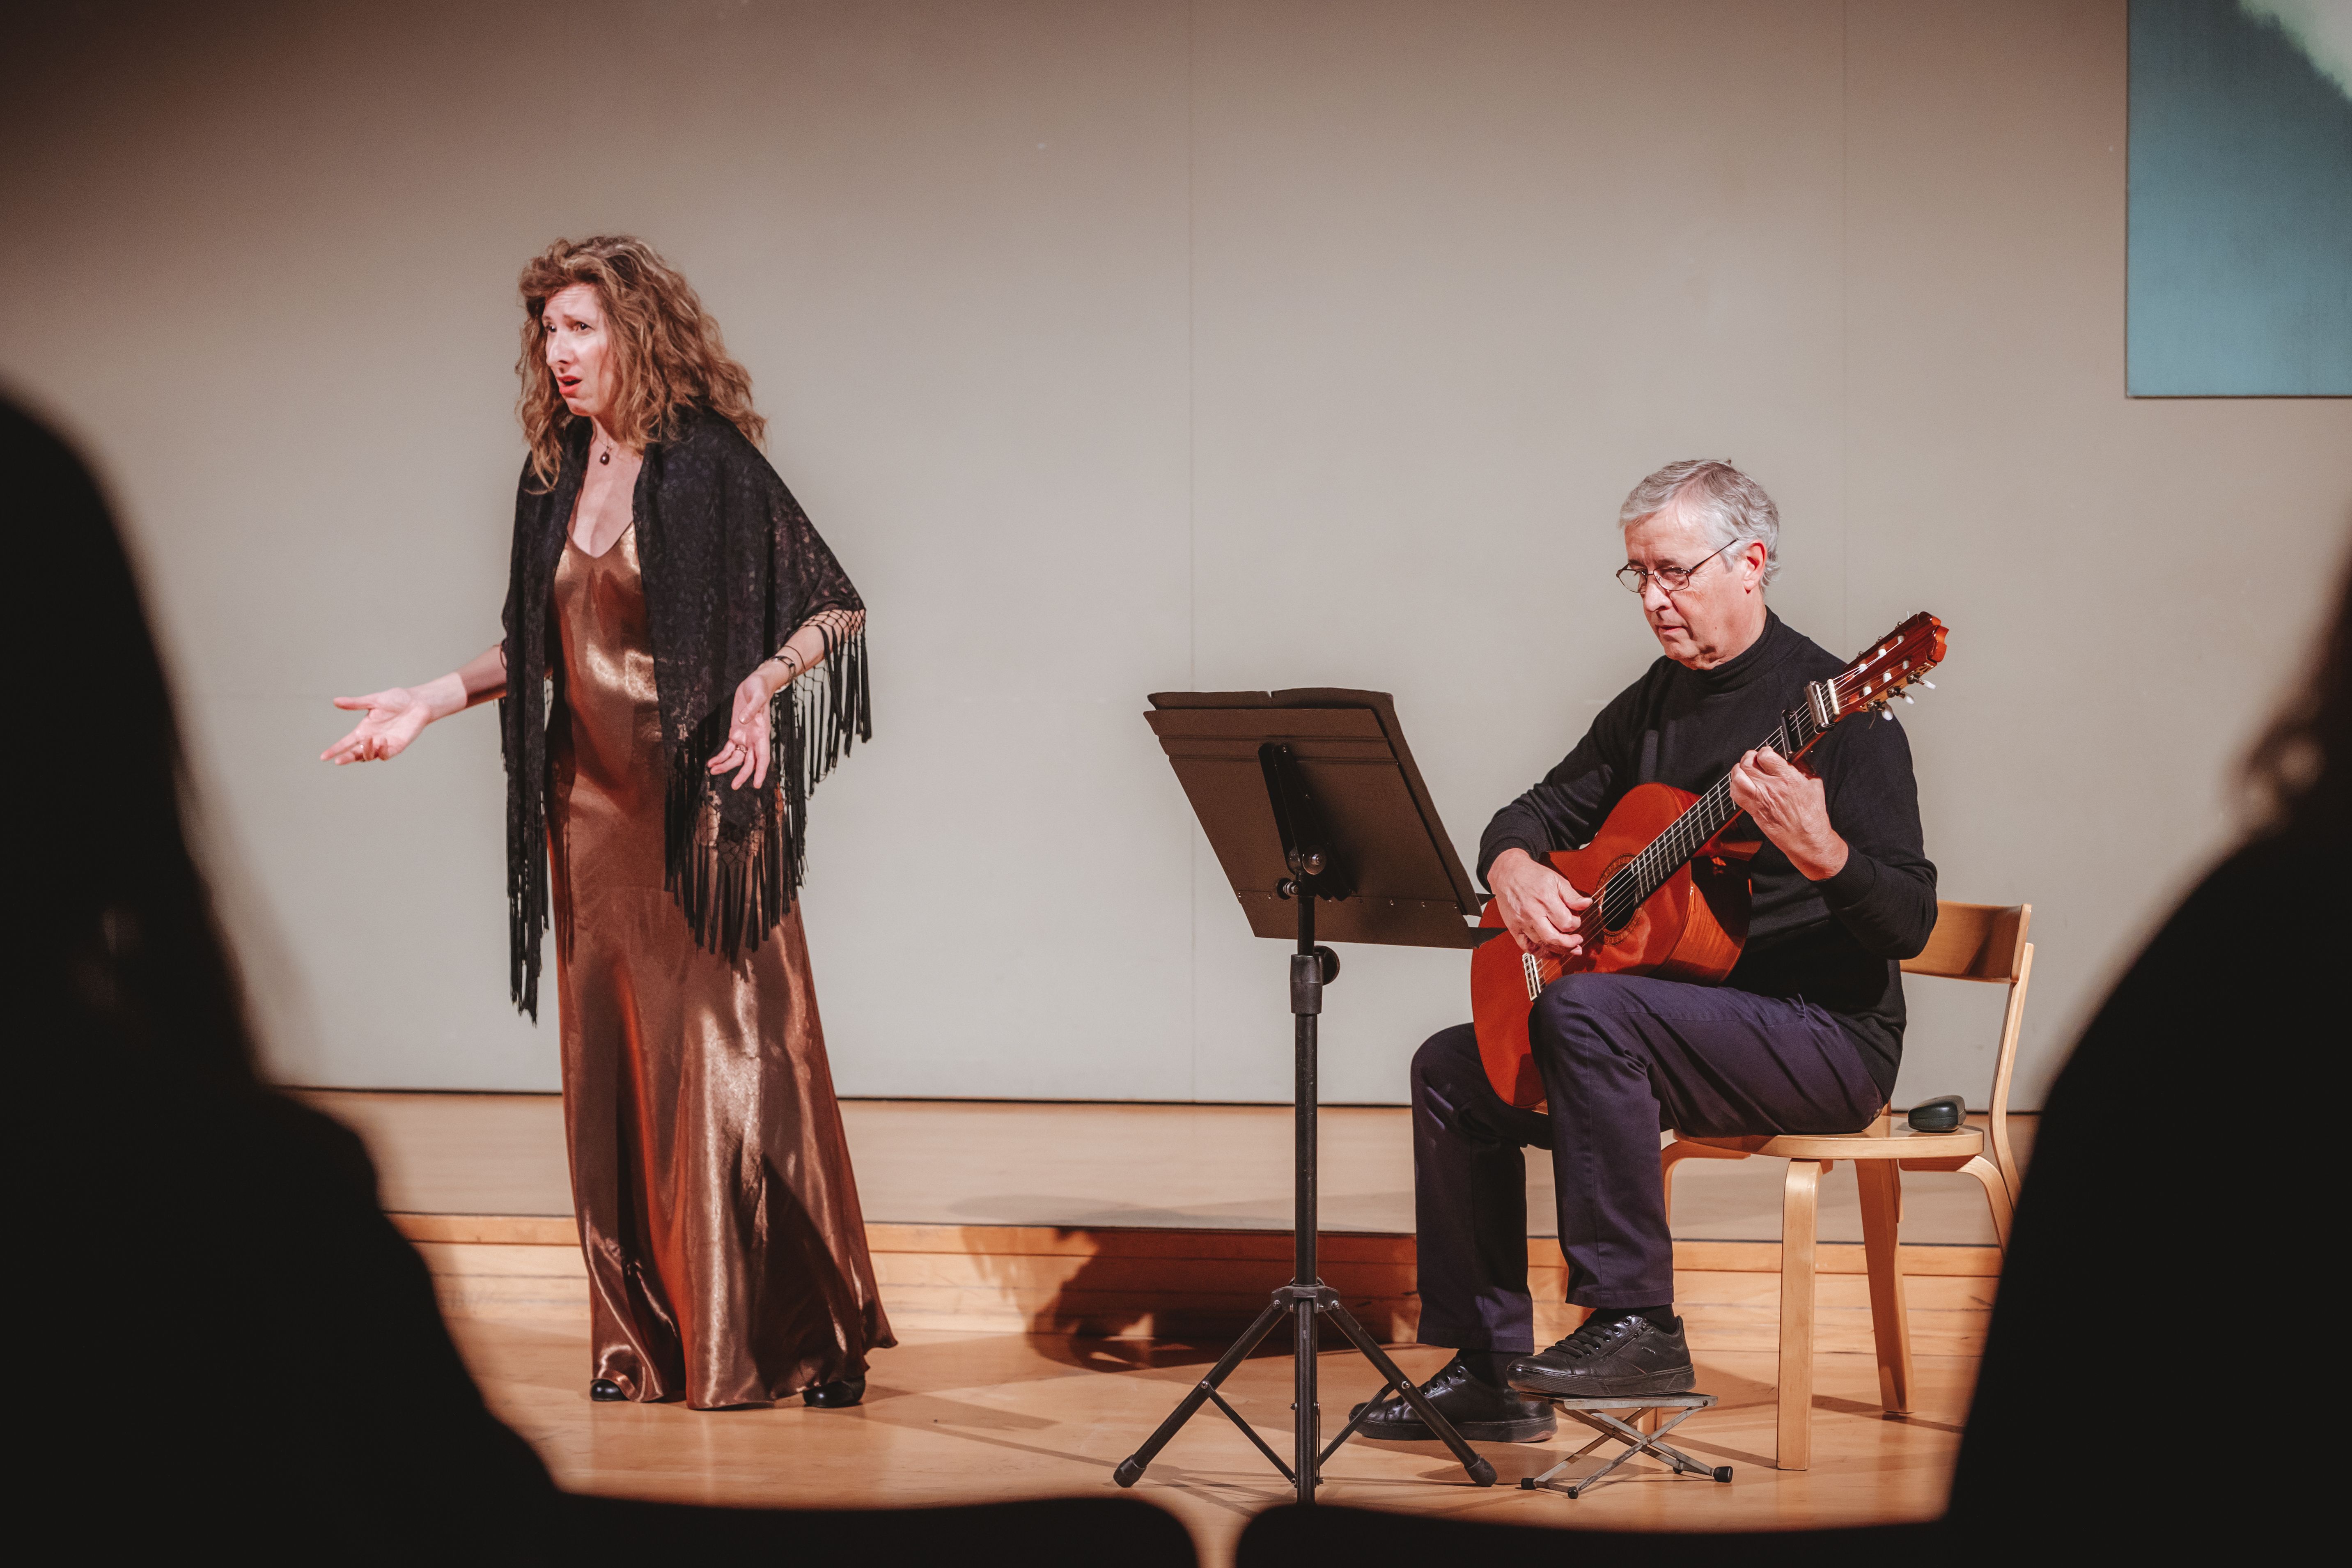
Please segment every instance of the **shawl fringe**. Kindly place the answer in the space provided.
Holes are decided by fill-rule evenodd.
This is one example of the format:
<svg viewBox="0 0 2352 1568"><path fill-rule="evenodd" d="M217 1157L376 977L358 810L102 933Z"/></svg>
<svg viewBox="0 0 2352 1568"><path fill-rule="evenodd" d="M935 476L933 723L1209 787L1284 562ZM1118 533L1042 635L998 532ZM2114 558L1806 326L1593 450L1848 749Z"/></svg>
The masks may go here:
<svg viewBox="0 0 2352 1568"><path fill-rule="evenodd" d="M717 793L730 787L725 776L709 774L707 761L725 744L732 706L708 714L684 742L672 746L664 808L666 887L682 911L697 943L733 963L758 946L789 912L804 878L806 805L818 785L857 742L872 739L870 687L863 627L844 636L821 624L824 649L821 662L773 696L770 712L772 755L768 789L776 793L775 810L742 828L717 811Z"/></svg>
<svg viewBox="0 0 2352 1568"><path fill-rule="evenodd" d="M509 789L509 843L535 847L535 852L509 855L508 897L509 919L510 1001L535 1024L538 1019L538 981L541 965L541 940L550 920L551 885L550 847L543 791ZM541 706L542 728L553 700L552 681L541 679L534 695ZM510 691L498 700L501 731L510 733L509 706L525 700ZM509 757L508 769L511 774L517 763Z"/></svg>

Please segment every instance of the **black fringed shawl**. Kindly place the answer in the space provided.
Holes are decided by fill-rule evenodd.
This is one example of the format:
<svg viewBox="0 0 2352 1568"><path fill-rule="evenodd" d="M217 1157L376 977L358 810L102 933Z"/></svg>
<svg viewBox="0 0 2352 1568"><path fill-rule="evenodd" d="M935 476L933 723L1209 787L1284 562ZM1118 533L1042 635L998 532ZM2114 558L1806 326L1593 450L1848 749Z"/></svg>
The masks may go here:
<svg viewBox="0 0 2352 1568"><path fill-rule="evenodd" d="M863 628L844 637L827 629L824 663L776 698L772 711L774 758L767 787L737 791L708 773L707 762L724 743L737 686L814 615L864 608L845 572L772 468L730 422L703 409L682 414L675 438L648 445L634 492L635 517L668 779L665 819L667 883L698 943L734 960L776 928L803 879L807 795L856 741L872 738ZM551 608L552 585L583 479L592 426L583 419L570 428L557 483L541 492L526 464L517 500L504 647L509 689L499 708L507 775L511 990L517 1005L534 1018L548 901L549 689L545 680L559 655Z"/></svg>

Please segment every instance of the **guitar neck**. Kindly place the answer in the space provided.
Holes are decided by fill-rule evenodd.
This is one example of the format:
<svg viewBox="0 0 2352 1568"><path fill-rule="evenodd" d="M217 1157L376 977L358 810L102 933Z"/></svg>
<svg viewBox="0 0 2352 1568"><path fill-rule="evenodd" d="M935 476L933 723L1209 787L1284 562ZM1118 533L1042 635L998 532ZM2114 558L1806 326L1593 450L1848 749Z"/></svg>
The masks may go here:
<svg viewBox="0 0 2352 1568"><path fill-rule="evenodd" d="M1609 879L1598 896L1601 923L1608 930L1621 929L1637 909L1738 815L1740 808L1731 800L1727 773L1688 807L1670 826ZM1784 758L1794 762L1811 749L1835 721L1836 710L1827 681L1808 684L1806 706L1784 712L1777 728L1756 744L1758 748L1769 747Z"/></svg>

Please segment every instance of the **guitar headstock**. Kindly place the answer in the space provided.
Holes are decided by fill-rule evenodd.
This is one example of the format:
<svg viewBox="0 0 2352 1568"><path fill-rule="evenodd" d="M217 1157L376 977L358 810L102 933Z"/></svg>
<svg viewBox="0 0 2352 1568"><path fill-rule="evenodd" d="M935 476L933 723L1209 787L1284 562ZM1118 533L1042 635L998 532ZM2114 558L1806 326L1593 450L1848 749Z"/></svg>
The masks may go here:
<svg viewBox="0 0 2352 1568"><path fill-rule="evenodd" d="M1935 616L1923 612L1910 617L1875 643L1828 685L1832 721L1874 710L1884 711L1889 700L1916 683L1933 689L1923 678L1944 658L1948 629Z"/></svg>

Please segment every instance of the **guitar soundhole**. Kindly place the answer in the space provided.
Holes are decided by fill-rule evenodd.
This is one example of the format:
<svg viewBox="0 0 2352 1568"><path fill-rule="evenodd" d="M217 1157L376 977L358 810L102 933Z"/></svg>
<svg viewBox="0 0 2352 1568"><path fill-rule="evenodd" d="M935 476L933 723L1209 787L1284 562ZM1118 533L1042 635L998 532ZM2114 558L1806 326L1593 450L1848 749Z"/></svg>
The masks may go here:
<svg viewBox="0 0 2352 1568"><path fill-rule="evenodd" d="M1622 940L1639 911L1638 903L1622 910L1613 921L1603 912L1601 920L1601 938L1603 945L1612 945ZM1608 867L1600 879L1599 887L1605 889L1620 870L1630 864L1633 858L1629 856L1618 858ZM1601 907L1597 894L1595 909Z"/></svg>

